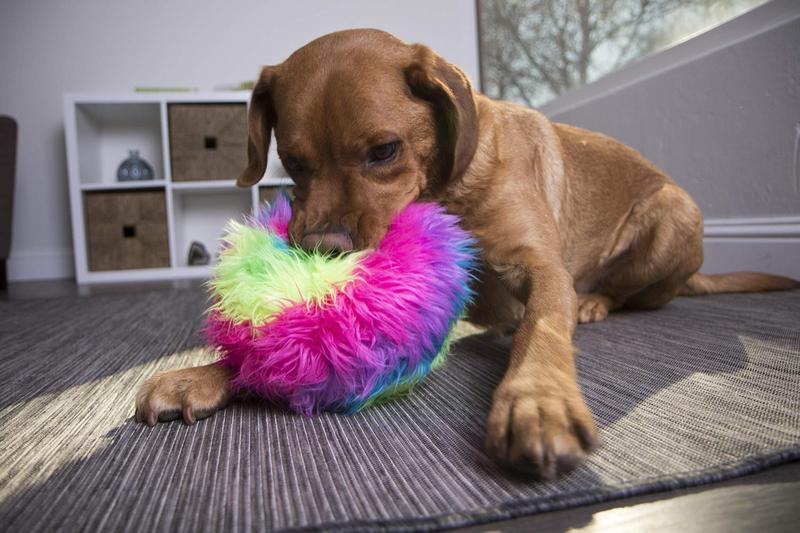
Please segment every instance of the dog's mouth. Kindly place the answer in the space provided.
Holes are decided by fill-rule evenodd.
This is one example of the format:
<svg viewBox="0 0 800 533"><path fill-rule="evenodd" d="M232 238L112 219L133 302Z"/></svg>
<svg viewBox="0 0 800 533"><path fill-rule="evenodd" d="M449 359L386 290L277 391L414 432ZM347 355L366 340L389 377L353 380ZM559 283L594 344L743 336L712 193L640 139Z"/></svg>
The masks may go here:
<svg viewBox="0 0 800 533"><path fill-rule="evenodd" d="M300 246L305 250L319 252L328 255L338 255L355 250L354 241L349 231L340 231L309 232L305 234L300 242Z"/></svg>

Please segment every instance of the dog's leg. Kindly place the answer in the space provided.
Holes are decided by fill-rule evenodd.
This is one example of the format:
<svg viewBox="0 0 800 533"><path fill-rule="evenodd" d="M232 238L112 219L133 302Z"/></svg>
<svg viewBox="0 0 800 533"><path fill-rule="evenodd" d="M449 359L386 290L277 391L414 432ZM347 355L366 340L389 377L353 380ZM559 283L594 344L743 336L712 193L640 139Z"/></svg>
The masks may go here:
<svg viewBox="0 0 800 533"><path fill-rule="evenodd" d="M468 309L465 319L475 325L487 328L489 332L497 334L506 334L517 330L521 321L524 311L524 305L515 298L502 283L495 272L484 265L480 270L479 280L475 287L476 297Z"/></svg>
<svg viewBox="0 0 800 533"><path fill-rule="evenodd" d="M486 449L502 462L545 478L551 478L576 466L594 446L597 438L592 416L583 399L577 384L573 357L574 351L571 338L576 324L577 302L571 276L557 259L549 262L515 262L530 265L523 268L523 290L527 295L523 320L514 338L508 369L495 392L493 405L487 423Z"/></svg>
<svg viewBox="0 0 800 533"><path fill-rule="evenodd" d="M672 184L667 184L634 206L619 233L626 238L618 238L615 244L615 254L609 257L603 282L596 293L589 297L579 311L579 322L593 318L590 309L592 300L605 299L609 311L622 306L639 309L655 309L669 302L685 284L687 279L699 269L703 259L703 222L700 210L686 192Z"/></svg>
<svg viewBox="0 0 800 533"><path fill-rule="evenodd" d="M147 380L142 386L137 394L135 420L153 426L158 422L163 422L182 418L187 425L209 416L226 405L231 397L230 381L234 371L215 363L204 366L168 371L157 374Z"/></svg>

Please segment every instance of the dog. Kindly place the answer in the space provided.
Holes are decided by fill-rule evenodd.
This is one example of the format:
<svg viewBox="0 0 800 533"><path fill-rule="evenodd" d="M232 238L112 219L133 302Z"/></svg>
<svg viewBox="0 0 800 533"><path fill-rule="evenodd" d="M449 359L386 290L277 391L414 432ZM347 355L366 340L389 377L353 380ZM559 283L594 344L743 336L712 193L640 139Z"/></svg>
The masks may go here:
<svg viewBox="0 0 800 533"><path fill-rule="evenodd" d="M703 262L703 217L694 200L663 172L636 151L604 135L552 122L534 109L493 100L475 91L464 73L424 45L406 43L383 31L363 29L336 32L311 41L279 65L264 67L253 90L248 115L248 165L237 181L244 188L255 185L265 173L271 133L275 135L280 160L296 186L289 235L304 248L340 252L375 247L385 232L392 216L414 200L436 201L461 219L480 244L482 265L475 300L467 319L485 328L515 329L507 371L496 389L486 428L486 450L503 464L548 479L569 470L586 457L598 442L596 425L577 385L572 338L577 323L600 321L617 308L657 309L678 295L796 288L795 280L757 272L710 276L697 273ZM137 395L136 420L151 425L179 417L189 424L223 407L231 398L231 370L213 364L157 374L146 382Z"/></svg>

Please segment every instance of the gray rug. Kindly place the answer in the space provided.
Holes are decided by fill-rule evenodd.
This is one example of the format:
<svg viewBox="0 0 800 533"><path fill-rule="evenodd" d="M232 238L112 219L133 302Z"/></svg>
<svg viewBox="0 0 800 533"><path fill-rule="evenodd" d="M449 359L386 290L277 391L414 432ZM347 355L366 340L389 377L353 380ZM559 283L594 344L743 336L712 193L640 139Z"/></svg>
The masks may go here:
<svg viewBox="0 0 800 533"><path fill-rule="evenodd" d="M658 312L614 314L605 322L578 327L580 381L600 428L603 446L582 467L554 483L541 483L500 470L482 451L483 427L493 387L502 374L509 342L476 335L459 340L446 366L417 388L411 396L354 416L297 417L256 402L238 404L191 428L175 422L151 429L131 422L134 394L139 384L156 370L201 363L210 356L196 349L204 295L194 291L156 291L141 294L107 295L0 303L0 522L6 531L227 531L316 529L353 531L434 529L472 524L733 477L800 457L800 292L679 299Z"/></svg>

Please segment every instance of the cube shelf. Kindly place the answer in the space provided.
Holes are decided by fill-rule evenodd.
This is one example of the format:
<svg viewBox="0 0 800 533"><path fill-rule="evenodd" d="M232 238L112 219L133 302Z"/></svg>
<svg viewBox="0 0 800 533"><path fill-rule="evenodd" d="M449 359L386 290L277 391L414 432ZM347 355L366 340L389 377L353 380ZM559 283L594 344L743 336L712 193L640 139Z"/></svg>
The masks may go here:
<svg viewBox="0 0 800 533"><path fill-rule="evenodd" d="M173 190L174 241L175 245L175 253L174 258L176 266L181 267L190 266L188 262L190 247L193 242L200 243L209 254L213 262L218 256L220 239L229 220L240 218L252 209L252 198L249 190L231 189L222 191L217 191L208 189L192 190Z"/></svg>
<svg viewBox="0 0 800 533"><path fill-rule="evenodd" d="M117 105L108 103L84 103L75 105L76 135L79 162L80 182L86 184L116 184L117 170L121 162L128 158L129 149L138 150L141 158L150 163L154 170L156 179L164 180L163 150L160 120L160 111L158 103L130 103Z"/></svg>
<svg viewBox="0 0 800 533"><path fill-rule="evenodd" d="M219 252L219 240L228 221L250 212L261 202L270 199L278 187L292 185L277 156L272 142L266 174L257 187L237 188L235 179L246 163L246 126L244 120L250 92L192 93L85 93L64 95L65 131L76 278L80 284L207 277L211 272L211 265L193 266L189 264L189 249L194 241L203 245L213 262ZM117 168L134 148L153 167L155 180L117 182ZM173 163L180 166L178 176L174 175Z"/></svg>

